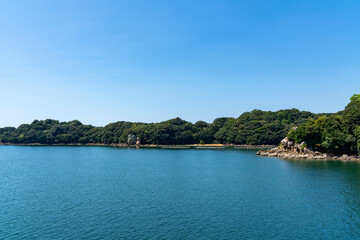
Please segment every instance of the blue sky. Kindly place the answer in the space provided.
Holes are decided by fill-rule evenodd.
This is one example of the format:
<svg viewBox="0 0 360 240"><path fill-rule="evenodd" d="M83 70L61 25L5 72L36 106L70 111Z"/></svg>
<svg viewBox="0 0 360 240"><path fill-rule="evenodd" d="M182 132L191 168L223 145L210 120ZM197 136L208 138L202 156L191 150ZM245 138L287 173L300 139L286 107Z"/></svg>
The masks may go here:
<svg viewBox="0 0 360 240"><path fill-rule="evenodd" d="M273 0L225 1L186 1L138 1L134 0L126 1L12 1L0 0L0 82L1 100L0 107L0 126L17 126L22 123L29 123L36 119L54 118L63 121L78 119L84 123L101 126L119 120L151 122L166 120L177 116L189 121L203 120L211 122L217 117L224 116L237 117L243 112L255 109L272 110L295 108L317 112L334 112L343 109L352 94L360 92L360 1L284 1Z"/></svg>

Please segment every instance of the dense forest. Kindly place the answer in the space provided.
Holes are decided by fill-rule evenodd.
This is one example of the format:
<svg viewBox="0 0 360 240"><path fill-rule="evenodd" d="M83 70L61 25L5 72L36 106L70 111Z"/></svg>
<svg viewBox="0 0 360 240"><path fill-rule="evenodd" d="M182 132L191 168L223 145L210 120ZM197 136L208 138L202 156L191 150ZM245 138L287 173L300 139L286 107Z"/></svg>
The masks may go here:
<svg viewBox="0 0 360 240"><path fill-rule="evenodd" d="M273 112L269 111L254 110L250 112L246 112L237 118L229 118L225 117L216 119L211 123L200 121L193 123L177 118L172 119L158 123L153 123L127 122L121 121L109 124L103 127L96 127L89 125L85 125L76 120L68 122L61 122L49 119L40 121L36 120L29 124L22 124L18 128L10 127L0 128L0 142L4 144L30 144L34 143L47 144L88 144L95 143L110 144L127 143L129 133L133 134L140 138L141 144L152 144L165 145L205 143L240 144L260 145L265 144L272 145L276 145L285 137L292 127L307 123L309 119L315 119L319 118L332 119L337 117L330 114L316 114L295 109L290 109Z"/></svg>
<svg viewBox="0 0 360 240"><path fill-rule="evenodd" d="M360 94L356 94L351 97L350 102L343 111L331 116L321 116L317 118L312 118L292 130L288 135L289 140L294 141L297 143L305 142L307 147L316 151L331 153L337 155L341 154L360 155Z"/></svg>

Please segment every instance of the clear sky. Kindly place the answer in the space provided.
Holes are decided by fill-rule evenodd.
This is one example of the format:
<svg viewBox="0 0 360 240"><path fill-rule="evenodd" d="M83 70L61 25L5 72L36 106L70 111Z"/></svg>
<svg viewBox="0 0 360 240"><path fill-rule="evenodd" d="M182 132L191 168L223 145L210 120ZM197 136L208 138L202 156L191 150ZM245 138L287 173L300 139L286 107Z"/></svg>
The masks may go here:
<svg viewBox="0 0 360 240"><path fill-rule="evenodd" d="M189 121L203 120L211 122L217 117L225 116L236 117L243 112L255 109L272 110L295 108L317 112L334 112L343 109L352 94L360 92L360 1L268 0L231 1L219 0L119 1L78 1L74 0L48 1L16 1L0 0L0 126L17 126L22 123L29 123L36 119L54 118L63 121L77 119L84 123L100 126L119 120L151 122L166 120L177 116Z"/></svg>

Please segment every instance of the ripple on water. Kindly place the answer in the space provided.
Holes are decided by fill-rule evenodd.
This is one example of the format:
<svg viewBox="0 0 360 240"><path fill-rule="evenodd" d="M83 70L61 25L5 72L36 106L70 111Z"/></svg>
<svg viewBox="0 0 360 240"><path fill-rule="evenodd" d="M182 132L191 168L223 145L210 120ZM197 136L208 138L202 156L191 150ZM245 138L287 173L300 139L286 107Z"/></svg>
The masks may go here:
<svg viewBox="0 0 360 240"><path fill-rule="evenodd" d="M289 161L274 158L262 158L255 155L255 151L207 150L122 149L99 147L38 147L0 146L0 239L192 239L352 239L360 237L360 164L329 162Z"/></svg>

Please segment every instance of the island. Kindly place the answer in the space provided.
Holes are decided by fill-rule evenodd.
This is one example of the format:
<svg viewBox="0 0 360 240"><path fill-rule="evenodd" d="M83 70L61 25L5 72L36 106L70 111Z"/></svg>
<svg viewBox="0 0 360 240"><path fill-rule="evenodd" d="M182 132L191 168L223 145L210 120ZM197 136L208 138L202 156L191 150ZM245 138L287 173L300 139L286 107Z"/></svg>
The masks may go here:
<svg viewBox="0 0 360 240"><path fill-rule="evenodd" d="M360 152L360 94L354 94L351 98L349 103L344 110L334 113L313 113L306 111L301 111L295 108L276 111L267 111L255 110L241 114L238 118L225 117L217 118L211 124L201 120L194 123L186 121L178 117L158 123L149 123L120 121L101 127L83 124L77 120L65 122L50 119L34 121L30 124L23 124L17 127L8 127L0 128L0 144L5 145L99 145L122 146L179 148L221 148L228 147L252 149L265 149L257 153L262 156L275 156L287 158L314 159L349 159L358 161L358 156Z"/></svg>

